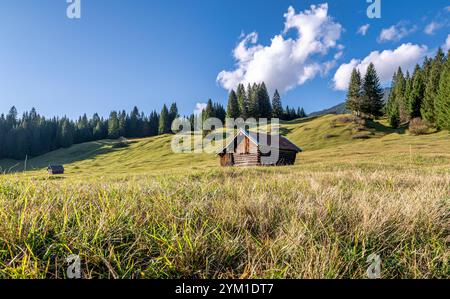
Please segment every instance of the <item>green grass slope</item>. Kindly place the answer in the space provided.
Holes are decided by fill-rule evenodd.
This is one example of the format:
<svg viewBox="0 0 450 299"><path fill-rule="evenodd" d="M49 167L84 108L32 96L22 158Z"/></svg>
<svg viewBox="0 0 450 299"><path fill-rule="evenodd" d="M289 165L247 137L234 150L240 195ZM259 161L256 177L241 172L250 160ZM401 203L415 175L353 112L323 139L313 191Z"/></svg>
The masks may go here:
<svg viewBox="0 0 450 299"><path fill-rule="evenodd" d="M445 169L450 167L450 139L447 132L443 132L420 136L411 136L405 129L394 130L386 126L381 122L367 122L363 128L348 120L346 116L327 115L322 117L301 119L281 124L281 132L305 151L299 155L297 164L306 167L333 166L359 164L371 164L402 165L409 166L413 164ZM127 148L114 148L114 140L106 140L80 144L67 149L62 149L31 159L27 161L27 170L34 174L45 174L44 169L50 164L65 164L67 176L104 175L110 174L123 175L169 172L180 172L191 170L218 167L218 158L213 154L204 153L198 154L190 153L176 154L171 151L172 135L166 135L157 137L134 140ZM24 163L19 161L1 160L0 165L2 172L19 172L24 170ZM354 139L354 135L362 135L365 139Z"/></svg>

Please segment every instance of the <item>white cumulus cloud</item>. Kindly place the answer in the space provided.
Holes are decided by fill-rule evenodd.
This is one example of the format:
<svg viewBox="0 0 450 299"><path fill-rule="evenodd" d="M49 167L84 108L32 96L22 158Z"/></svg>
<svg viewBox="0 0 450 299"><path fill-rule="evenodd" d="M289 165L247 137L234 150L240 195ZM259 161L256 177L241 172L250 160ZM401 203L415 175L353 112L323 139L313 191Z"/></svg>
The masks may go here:
<svg viewBox="0 0 450 299"><path fill-rule="evenodd" d="M433 21L433 22L430 23L425 27L424 32L429 35L433 35L435 32L437 30L443 27L444 25L445 24L438 23Z"/></svg>
<svg viewBox="0 0 450 299"><path fill-rule="evenodd" d="M367 34L369 27L370 29L370 24L366 24L362 26L358 29L357 33L364 36Z"/></svg>
<svg viewBox="0 0 450 299"><path fill-rule="evenodd" d="M194 114L197 115L201 114L206 108L207 107L207 103L196 103L196 108L195 106Z"/></svg>
<svg viewBox="0 0 450 299"><path fill-rule="evenodd" d="M388 28L382 29L382 30L378 38L378 42L397 41L398 41L409 35L417 30L416 26L409 27L407 22L402 21Z"/></svg>
<svg viewBox="0 0 450 299"><path fill-rule="evenodd" d="M277 88L280 92L285 92L312 79L317 75L326 73L340 56L344 46L338 44L343 27L329 16L327 3L319 5L313 5L307 10L297 13L294 8L290 6L285 16L285 27L283 33L272 38L270 44L265 46L258 43L258 34L254 32L243 37L233 51L233 55L236 61L236 68L231 71L224 70L218 74L217 80L220 85L228 90L235 89L239 83L247 84L265 82L270 92ZM295 30L298 35L294 38L287 38L286 33L291 30ZM324 62L324 57L332 50L335 50L334 57Z"/></svg>
<svg viewBox="0 0 450 299"><path fill-rule="evenodd" d="M336 72L333 79L334 83L334 88L337 90L347 90L351 75L352 70L356 68L364 75L370 63L374 64L380 78L381 84L386 84L390 82L394 73L398 69L399 65L406 73L406 70L412 71L415 65L419 62L426 56L428 49L425 45L421 46L409 43L403 44L394 50L375 51L371 52L368 56L361 60L359 59L353 59L348 63L341 65Z"/></svg>
<svg viewBox="0 0 450 299"><path fill-rule="evenodd" d="M445 50L443 51L449 51L450 49L450 34L449 34L444 45L441 47Z"/></svg>

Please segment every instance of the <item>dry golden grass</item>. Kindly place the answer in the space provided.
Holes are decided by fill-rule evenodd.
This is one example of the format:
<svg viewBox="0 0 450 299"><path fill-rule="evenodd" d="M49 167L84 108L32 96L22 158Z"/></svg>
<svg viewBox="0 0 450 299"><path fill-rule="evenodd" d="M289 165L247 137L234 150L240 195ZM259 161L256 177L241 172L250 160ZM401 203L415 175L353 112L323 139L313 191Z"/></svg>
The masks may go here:
<svg viewBox="0 0 450 299"><path fill-rule="evenodd" d="M81 255L84 278L193 278L364 278L367 267L366 258L374 252L382 257L382 278L449 278L450 174L432 175L417 171L394 173L390 170L368 171L305 171L298 167L280 169L219 169L211 171L192 172L186 175L146 176L97 183L78 181L69 182L12 177L0 178L0 277L19 278L61 278L65 276L65 257L72 253Z"/></svg>

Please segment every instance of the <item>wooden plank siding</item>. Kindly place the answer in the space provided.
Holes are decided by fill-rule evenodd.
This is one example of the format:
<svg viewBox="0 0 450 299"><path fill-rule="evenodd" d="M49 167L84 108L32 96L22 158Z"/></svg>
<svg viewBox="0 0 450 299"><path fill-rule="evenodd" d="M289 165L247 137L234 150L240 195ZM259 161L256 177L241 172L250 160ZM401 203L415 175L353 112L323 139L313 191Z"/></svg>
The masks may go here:
<svg viewBox="0 0 450 299"><path fill-rule="evenodd" d="M279 143L277 142L276 148L270 148L272 144L271 141L267 144L267 140L273 140L270 135L259 145L260 140L258 136L254 136L247 132L241 131L225 148L220 150L218 154L220 157L220 165L225 167L226 166L249 167L254 166L276 166L291 165L295 164L297 153L303 151L284 137L280 136ZM264 151L279 150L279 156L277 160L264 159L264 157L269 157L271 153L267 154L261 152L263 145L264 147Z"/></svg>
<svg viewBox="0 0 450 299"><path fill-rule="evenodd" d="M260 156L259 152L255 154L234 154L234 165L240 167L256 166L260 165Z"/></svg>

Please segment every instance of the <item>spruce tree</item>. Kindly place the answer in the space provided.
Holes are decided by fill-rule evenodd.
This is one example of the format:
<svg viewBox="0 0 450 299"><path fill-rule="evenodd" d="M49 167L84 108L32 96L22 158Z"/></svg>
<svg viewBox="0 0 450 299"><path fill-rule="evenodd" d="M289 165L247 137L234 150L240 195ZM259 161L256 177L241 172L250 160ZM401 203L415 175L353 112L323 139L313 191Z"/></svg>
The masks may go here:
<svg viewBox="0 0 450 299"><path fill-rule="evenodd" d="M433 59L426 57L425 58L423 64L421 68L422 72L422 78L425 85L426 85L428 81L431 74L432 65L433 63Z"/></svg>
<svg viewBox="0 0 450 299"><path fill-rule="evenodd" d="M399 108L399 104L396 96L398 80L397 73L394 73L393 79L392 81L391 90L388 101L385 108L385 113L388 119L391 126L395 128L399 126L400 121Z"/></svg>
<svg viewBox="0 0 450 299"><path fill-rule="evenodd" d="M406 86L406 80L405 78L401 67L399 67L397 72L396 79L396 100L399 106L399 110L402 103L406 102L405 98Z"/></svg>
<svg viewBox="0 0 450 299"><path fill-rule="evenodd" d="M239 110L240 114L239 116L245 120L246 119L249 117L249 104L248 99L245 88L243 84L239 84L237 88L236 94L239 106Z"/></svg>
<svg viewBox="0 0 450 299"><path fill-rule="evenodd" d="M116 139L120 137L120 133L119 120L118 115L116 111L112 111L110 114L108 122L108 138L112 139Z"/></svg>
<svg viewBox="0 0 450 299"><path fill-rule="evenodd" d="M258 119L260 116L260 104L259 100L258 95L259 86L255 83L249 88L248 95L249 93L249 116L253 118Z"/></svg>
<svg viewBox="0 0 450 299"><path fill-rule="evenodd" d="M174 120L179 117L178 108L177 109L177 105L174 101L174 103L172 103L170 108L169 111L169 122L170 126L171 126Z"/></svg>
<svg viewBox="0 0 450 299"><path fill-rule="evenodd" d="M412 80L409 71L407 71L405 79L405 89L403 101L399 103L399 107L400 123L405 123L409 122L411 113L410 108L410 103L412 88Z"/></svg>
<svg viewBox="0 0 450 299"><path fill-rule="evenodd" d="M227 113L223 106L219 103L214 103L213 105L214 117L215 117L221 121L223 123L225 123L226 115Z"/></svg>
<svg viewBox="0 0 450 299"><path fill-rule="evenodd" d="M239 105L237 96L234 90L232 90L229 95L228 103L227 108L227 117L229 118L236 119L240 117Z"/></svg>
<svg viewBox="0 0 450 299"><path fill-rule="evenodd" d="M171 125L169 117L169 112L167 107L165 103L161 111L159 122L159 133L160 135L165 134L169 134L171 131Z"/></svg>
<svg viewBox="0 0 450 299"><path fill-rule="evenodd" d="M449 51L445 62L442 68L437 96L436 101L436 115L437 127L440 129L450 130L450 51Z"/></svg>
<svg viewBox="0 0 450 299"><path fill-rule="evenodd" d="M373 63L370 63L367 69L366 74L363 81L362 92L362 97L363 101L362 112L373 116L377 117L382 115L383 101L383 97L384 95L377 72Z"/></svg>
<svg viewBox="0 0 450 299"><path fill-rule="evenodd" d="M259 117L264 118L270 119L272 116L272 108L269 95L265 84L263 81L259 86L258 88L257 95L259 106Z"/></svg>
<svg viewBox="0 0 450 299"><path fill-rule="evenodd" d="M157 112L155 111L154 111L150 114L149 121L150 131L149 135L152 136L157 136L159 133L159 116Z"/></svg>
<svg viewBox="0 0 450 299"><path fill-rule="evenodd" d="M17 124L17 117L18 113L16 108L14 105L9 111L9 112L6 117L6 124L8 129L10 129L14 128Z"/></svg>
<svg viewBox="0 0 450 299"><path fill-rule="evenodd" d="M420 118L422 117L421 113L421 109L424 96L425 89L425 85L423 80L424 76L423 72L419 65L416 65L414 73L412 77L412 81L410 97L410 115L411 119L414 118Z"/></svg>
<svg viewBox="0 0 450 299"><path fill-rule="evenodd" d="M300 109L300 115L299 116L300 118L304 118L308 116L307 115L303 107Z"/></svg>
<svg viewBox="0 0 450 299"><path fill-rule="evenodd" d="M281 98L277 89L275 92L272 101L272 117L275 118L281 119L283 116L283 110Z"/></svg>
<svg viewBox="0 0 450 299"><path fill-rule="evenodd" d="M97 122L95 125L95 127L93 129L93 136L94 140L99 140L103 139L103 130L101 122Z"/></svg>
<svg viewBox="0 0 450 299"><path fill-rule="evenodd" d="M355 68L354 68L352 72L348 90L346 103L346 107L349 111L350 110L359 114L362 110L361 101L361 87L362 89L361 75L359 71Z"/></svg>
<svg viewBox="0 0 450 299"><path fill-rule="evenodd" d="M395 128L398 127L401 122L400 111L400 107L405 101L406 80L405 79L401 68L400 67L394 75L390 93L388 101L386 105L386 114L390 122L391 126Z"/></svg>
<svg viewBox="0 0 450 299"><path fill-rule="evenodd" d="M207 103L206 107L203 112L202 115L202 120L204 121L209 118L214 118L215 116L214 110L213 103L211 99L209 99Z"/></svg>
<svg viewBox="0 0 450 299"><path fill-rule="evenodd" d="M421 109L422 117L430 123L434 124L436 120L435 117L435 103L439 87L441 72L442 64L443 66L445 55L440 47L436 56L431 63L431 67L426 84L423 103Z"/></svg>
<svg viewBox="0 0 450 299"><path fill-rule="evenodd" d="M118 122L118 133L119 137L132 137L133 135L131 120L128 116L124 109L122 111L117 114Z"/></svg>

